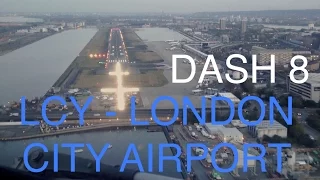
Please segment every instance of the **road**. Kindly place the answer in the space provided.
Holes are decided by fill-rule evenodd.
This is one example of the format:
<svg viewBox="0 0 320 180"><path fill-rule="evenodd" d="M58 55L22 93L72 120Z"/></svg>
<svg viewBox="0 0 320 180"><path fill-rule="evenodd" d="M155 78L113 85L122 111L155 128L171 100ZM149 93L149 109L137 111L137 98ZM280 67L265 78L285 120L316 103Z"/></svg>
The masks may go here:
<svg viewBox="0 0 320 180"><path fill-rule="evenodd" d="M209 179L206 173L206 170L205 169L200 162L201 161L194 161L190 162L192 163L192 168L195 173L197 177L197 179L202 180L207 180ZM182 137L179 133L175 132L175 134L179 140L184 151L185 153L186 151L185 147L186 149L187 142L183 140L185 138L182 138ZM173 127L176 128L177 128L177 126Z"/></svg>
<svg viewBox="0 0 320 180"><path fill-rule="evenodd" d="M89 111L85 112L84 117L84 119L94 119L98 118L105 119L125 119L129 120L131 118L131 114L130 110L126 111L118 112L113 116L114 115L107 116L105 111ZM49 120L59 120L62 116L63 114L67 114L71 112L73 112L73 114L67 116L67 120L74 120L79 119L78 117L78 113L76 110L72 111L68 111L64 110L64 111L55 110L50 112L48 110L46 114ZM135 118L138 120L148 120L153 117L152 116L150 108L145 110L136 110L135 113ZM157 110L156 114L158 118L162 118L170 120L171 119L173 115L173 111L167 110ZM29 111L27 112L26 113L26 119L29 120L38 119L42 119L43 116L42 116L41 112ZM19 121L21 120L21 116L13 117L8 116L10 115L1 115L0 117L2 121L3 122L7 122L11 120L14 121ZM180 119L182 116L182 112L180 109L179 114L178 114Z"/></svg>
<svg viewBox="0 0 320 180"><path fill-rule="evenodd" d="M117 28L112 28L110 33L108 51L108 55L107 59L109 63L120 62L127 62L128 60L127 52L126 49L125 44L123 40L123 36L121 30Z"/></svg>

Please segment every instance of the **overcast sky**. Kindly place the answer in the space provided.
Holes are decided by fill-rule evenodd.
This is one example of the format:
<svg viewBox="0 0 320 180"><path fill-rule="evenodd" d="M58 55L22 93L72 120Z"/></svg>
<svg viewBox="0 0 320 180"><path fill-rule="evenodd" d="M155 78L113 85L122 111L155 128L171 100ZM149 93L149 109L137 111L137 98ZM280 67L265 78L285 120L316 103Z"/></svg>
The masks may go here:
<svg viewBox="0 0 320 180"><path fill-rule="evenodd" d="M112 13L117 12L162 12L160 11L169 12L190 12L213 11L234 11L257 10L265 10L310 9L320 9L320 0L0 0L0 12L108 12Z"/></svg>

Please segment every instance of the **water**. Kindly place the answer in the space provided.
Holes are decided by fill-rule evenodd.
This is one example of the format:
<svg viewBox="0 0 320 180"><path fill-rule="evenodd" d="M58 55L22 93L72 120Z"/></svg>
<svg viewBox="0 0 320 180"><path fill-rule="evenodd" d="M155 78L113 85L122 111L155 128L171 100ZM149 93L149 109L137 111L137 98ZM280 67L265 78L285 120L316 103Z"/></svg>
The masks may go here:
<svg viewBox="0 0 320 180"><path fill-rule="evenodd" d="M1 84L0 89L0 104L4 104L10 101L19 100L21 96L25 96L31 98L42 96L49 89L68 67L94 35L98 31L95 29L79 29L77 30L69 30L46 38L12 52L0 57L0 80Z"/></svg>
<svg viewBox="0 0 320 180"><path fill-rule="evenodd" d="M185 39L190 40L190 39L175 31L171 30L167 28L139 28L134 32L144 41L161 41L172 40L179 41Z"/></svg>
<svg viewBox="0 0 320 180"><path fill-rule="evenodd" d="M167 143L167 140L162 132L155 132L149 133L144 129L137 129L134 131L132 127L132 130L111 131L103 131L59 136L59 138L53 137L49 137L42 139L35 139L24 141L4 142L0 142L1 155L0 156L0 165L9 165L14 163L14 158L23 156L23 153L26 146L33 142L39 142L45 144L49 150L53 150L53 144L70 143L90 143L97 153L101 151L102 147L107 143L111 144L113 147L106 152L101 161L103 163L114 165L121 165L126 153L128 145L133 142L136 146L143 166L146 172L147 171L148 165L148 143L153 143L153 170L158 172L158 148L157 144L162 143ZM162 175L181 178L181 174L176 172L176 162L165 161ZM75 154L80 157L94 159L87 148L82 148L85 150L81 153ZM60 147L59 152L67 154L70 154L69 149ZM163 153L168 156L172 156L172 152L166 148ZM128 165L127 168L137 169L137 165ZM131 152L130 160L134 158Z"/></svg>
<svg viewBox="0 0 320 180"><path fill-rule="evenodd" d="M28 23L39 22L43 22L43 20L38 18L28 18L17 16L11 16L13 17L7 16L9 17L0 17L0 22L15 23Z"/></svg>

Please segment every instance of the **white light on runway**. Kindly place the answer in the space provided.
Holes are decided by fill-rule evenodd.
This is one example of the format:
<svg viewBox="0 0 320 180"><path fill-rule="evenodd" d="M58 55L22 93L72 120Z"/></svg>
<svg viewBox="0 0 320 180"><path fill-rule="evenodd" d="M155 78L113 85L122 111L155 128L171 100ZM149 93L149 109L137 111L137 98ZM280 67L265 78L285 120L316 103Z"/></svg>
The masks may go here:
<svg viewBox="0 0 320 180"><path fill-rule="evenodd" d="M127 88L123 87L123 76L125 75L129 75L129 72L123 72L121 66L122 65L118 62L117 62L115 71L114 72L110 72L109 75L116 76L117 80L117 88L105 88L101 89L101 92L106 93L115 92L117 95L117 102L118 110L122 110L121 111L125 109L125 93L128 92L135 92L139 91L139 88Z"/></svg>

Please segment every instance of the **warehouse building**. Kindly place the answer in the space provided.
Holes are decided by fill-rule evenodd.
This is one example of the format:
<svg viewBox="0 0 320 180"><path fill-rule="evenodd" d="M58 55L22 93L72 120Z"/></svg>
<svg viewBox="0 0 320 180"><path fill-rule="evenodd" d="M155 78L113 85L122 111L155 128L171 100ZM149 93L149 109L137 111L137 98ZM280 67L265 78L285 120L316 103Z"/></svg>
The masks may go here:
<svg viewBox="0 0 320 180"><path fill-rule="evenodd" d="M221 125L213 125L210 123L206 123L204 127L208 132L209 134L214 135L218 135L220 139L224 142L228 142L232 141L240 143L243 143L243 134L236 128L227 128Z"/></svg>
<svg viewBox="0 0 320 180"><path fill-rule="evenodd" d="M227 93L219 93L218 92L219 96L228 98L232 101L236 108L240 102L240 99L235 96L234 94L226 92Z"/></svg>
<svg viewBox="0 0 320 180"><path fill-rule="evenodd" d="M302 84L297 84L291 81L289 75L287 78L287 89L289 93L295 94L301 96L303 99L308 100L312 100L316 102L319 102L320 98L320 73L309 73L309 74L308 78L306 82ZM302 74L298 75L295 75L296 79L302 79L304 75Z"/></svg>
<svg viewBox="0 0 320 180"><path fill-rule="evenodd" d="M283 138L287 138L287 128L278 122L274 120L273 124L271 126L270 121L271 120L265 120L256 126L248 126L248 131L253 137L262 138L263 138L264 135L271 137L272 137L275 135L277 135Z"/></svg>

